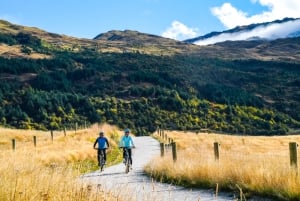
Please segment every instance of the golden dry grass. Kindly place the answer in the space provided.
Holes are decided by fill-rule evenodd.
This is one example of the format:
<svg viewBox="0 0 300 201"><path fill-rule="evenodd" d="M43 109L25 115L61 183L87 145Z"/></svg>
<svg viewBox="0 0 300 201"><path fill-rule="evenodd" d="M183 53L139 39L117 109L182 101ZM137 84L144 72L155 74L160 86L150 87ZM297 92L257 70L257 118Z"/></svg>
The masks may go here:
<svg viewBox="0 0 300 201"><path fill-rule="evenodd" d="M84 171L90 171L95 167L96 161L96 152L93 148L94 141L98 136L99 130L104 130L114 148L116 145L115 139L118 139L120 133L117 128L107 125L103 125L99 127L97 125L87 129L75 131L67 131L65 137L63 132L55 131L53 141L49 132L0 128L0 173L1 177L0 182L0 200L29 201L29 200L54 201L58 200L63 201L75 200L75 201L98 200L117 200L118 198L108 192L102 192L101 186L92 186L82 182L77 179L80 174ZM16 149L12 151L12 139L16 139ZM37 146L34 148L33 139L35 135L37 139ZM108 158L111 164L117 158L109 159L113 156L108 155Z"/></svg>
<svg viewBox="0 0 300 201"><path fill-rule="evenodd" d="M290 136L264 137L265 136L236 136L216 134L200 133L199 134L178 132L166 132L168 137L173 139L176 143L178 151L177 156L177 162L173 162L171 151L167 151L165 157L156 159L146 167L146 171L150 174L159 179L190 186L216 188L217 185L220 190L237 190L241 189L245 192L260 195L273 196L279 199L296 200L300 200L300 180L298 174L298 168L291 167L290 163L289 142L300 142L300 136L296 135ZM219 142L219 160L215 160L214 147L215 142Z"/></svg>
<svg viewBox="0 0 300 201"><path fill-rule="evenodd" d="M31 52L31 54L26 54L21 51L22 48L21 45L8 45L1 43L0 46L0 55L6 57L20 57L34 59L47 59L51 57L51 56L48 55L35 52Z"/></svg>

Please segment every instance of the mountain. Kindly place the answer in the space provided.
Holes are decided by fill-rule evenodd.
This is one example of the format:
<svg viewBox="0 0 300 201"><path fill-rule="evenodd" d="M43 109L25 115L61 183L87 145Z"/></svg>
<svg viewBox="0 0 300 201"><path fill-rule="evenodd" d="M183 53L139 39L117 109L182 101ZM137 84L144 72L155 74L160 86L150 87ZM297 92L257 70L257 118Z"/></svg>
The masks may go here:
<svg viewBox="0 0 300 201"><path fill-rule="evenodd" d="M130 30L120 31L115 30L100 34L93 39L76 38L47 32L33 27L28 27L12 24L6 21L0 21L0 125L11 127L33 129L59 129L81 125L106 122L117 125L122 128L129 127L136 133L143 135L154 131L158 126L167 129L192 130L198 131L203 128L225 132L261 135L274 135L290 133L300 128L300 83L300 70L299 37L266 41L262 40L224 42L213 45L201 46L173 40L153 35Z"/></svg>
<svg viewBox="0 0 300 201"><path fill-rule="evenodd" d="M173 55L178 54L197 55L201 57L213 58L218 57L229 59L248 59L279 60L299 62L300 58L299 54L296 50L300 48L299 37L282 39L271 41L260 40L240 41L233 41L229 43L221 44L217 44L213 46L201 46L193 44L189 42L182 42L153 35L130 30L120 31L115 30L100 34L93 39L78 38L52 33L33 27L29 27L12 24L4 20L0 20L0 39L6 43L0 44L0 55L5 56L10 56L38 58L49 57L49 55L31 49L31 54L22 53L21 46L14 45L10 45L18 42L18 40L9 40L9 35L12 34L24 33L43 41L44 45L59 50L70 50L74 52L79 52L83 50L91 50L100 52L129 53L137 53L161 56L162 55Z"/></svg>
<svg viewBox="0 0 300 201"><path fill-rule="evenodd" d="M122 31L115 30L100 34L94 38L94 42L95 41L100 44L105 44L112 47L116 48L117 47L123 51L121 52L136 52L148 54L163 55L170 55L179 53L182 54L188 54L196 51L200 49L192 44L186 44L186 43L158 36L139 32L130 30L126 30Z"/></svg>
<svg viewBox="0 0 300 201"><path fill-rule="evenodd" d="M48 45L60 49L76 51L87 49L92 49L96 50L100 52L114 52L118 53L129 52L138 52L146 54L165 55L170 55L180 53L188 53L198 51L200 48L194 45L153 35L144 33L140 33L136 31L127 30L123 31L109 31L109 32L100 34L92 40L88 39L71 37L69 36L46 32L46 31L33 27L28 27L12 24L4 20L0 20L0 32L4 41L5 37L5 34L13 34L22 33L29 34L34 37L42 39ZM7 47L7 51L3 50L2 55L4 51L8 54L17 54L17 56L29 56L20 54L19 55L20 51L14 51L15 49Z"/></svg>
<svg viewBox="0 0 300 201"><path fill-rule="evenodd" d="M271 22L260 23L256 24L252 24L244 26L238 26L232 29L220 32L213 32L205 35L190 39L184 41L186 42L200 45L214 44L219 42L230 41L254 40L273 40L281 38L296 37L300 37L300 18L284 18L284 19Z"/></svg>

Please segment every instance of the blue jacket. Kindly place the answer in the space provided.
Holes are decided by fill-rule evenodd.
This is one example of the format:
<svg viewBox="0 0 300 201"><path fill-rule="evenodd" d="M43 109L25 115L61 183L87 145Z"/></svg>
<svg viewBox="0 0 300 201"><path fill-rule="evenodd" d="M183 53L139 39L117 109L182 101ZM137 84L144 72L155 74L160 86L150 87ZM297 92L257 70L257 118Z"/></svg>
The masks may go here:
<svg viewBox="0 0 300 201"><path fill-rule="evenodd" d="M131 136L126 136L124 135L121 139L119 145L121 147L125 147L130 148L134 146L135 146Z"/></svg>
<svg viewBox="0 0 300 201"><path fill-rule="evenodd" d="M106 137L98 137L95 142L94 145L94 149L97 143L98 143L98 149L105 149L109 147L109 143Z"/></svg>

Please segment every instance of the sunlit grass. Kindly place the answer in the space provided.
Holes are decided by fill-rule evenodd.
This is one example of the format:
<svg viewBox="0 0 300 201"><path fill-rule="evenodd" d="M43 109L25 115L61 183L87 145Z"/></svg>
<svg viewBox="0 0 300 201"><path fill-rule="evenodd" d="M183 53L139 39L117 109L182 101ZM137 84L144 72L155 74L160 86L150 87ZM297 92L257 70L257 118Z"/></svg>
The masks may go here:
<svg viewBox="0 0 300 201"><path fill-rule="evenodd" d="M176 143L178 148L177 161L173 162L171 150L166 153L165 157L161 158L157 158L146 167L147 172L156 178L165 181L190 186L212 188L218 187L219 190L230 190L238 191L242 189L244 193L268 196L290 200L300 200L300 180L298 174L298 168L290 167L289 142L300 142L300 136L263 137L239 136L234 136L202 133L198 134L192 133L168 132L168 137L173 139ZM214 147L214 142L220 143L219 150L219 160L215 160Z"/></svg>
<svg viewBox="0 0 300 201"><path fill-rule="evenodd" d="M110 200L117 200L117 197L108 192L102 192L100 185L96 186L89 185L77 179L83 172L91 171L96 169L96 152L93 148L93 143L98 135L100 129L104 130L111 143L112 147L116 147L116 143L111 137L116 138L119 134L117 129L104 124L101 128L97 126L87 129L75 131L68 131L65 137L63 132L54 131L54 137L52 142L50 132L8 129L0 128L0 173L1 177L0 182L0 200L10 200L19 201L40 200L44 201L57 200L63 201ZM121 155L118 149L113 149L108 155L108 165L113 164L121 159ZM11 139L16 139L16 148L12 151ZM35 148L33 143L33 136L37 136L37 144Z"/></svg>

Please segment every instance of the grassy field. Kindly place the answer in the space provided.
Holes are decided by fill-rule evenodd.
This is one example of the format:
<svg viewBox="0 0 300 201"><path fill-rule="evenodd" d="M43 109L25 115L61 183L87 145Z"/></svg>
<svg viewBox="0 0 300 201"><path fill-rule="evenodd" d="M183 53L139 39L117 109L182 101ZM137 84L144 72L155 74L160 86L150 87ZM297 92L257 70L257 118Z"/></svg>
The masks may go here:
<svg viewBox="0 0 300 201"><path fill-rule="evenodd" d="M65 136L63 131L53 131L53 142L49 132L40 131L8 129L0 128L0 200L27 201L33 200L38 201L50 201L54 200L67 201L112 200L118 200L118 197L108 192L103 192L100 186L92 186L78 181L77 177L84 172L88 172L97 169L96 162L96 150L93 149L93 144L100 130L104 130L113 148L109 150L108 157L108 165L111 165L121 160L121 154L117 146L117 141L121 133L116 128L106 125L98 126L96 125L90 128L76 131L67 131ZM15 139L15 150L12 149L12 139ZM33 140L33 136L36 136L36 146L34 146Z"/></svg>
<svg viewBox="0 0 300 201"><path fill-rule="evenodd" d="M256 195L273 197L279 200L300 200L300 181L298 177L298 169L290 166L289 142L300 142L300 136L296 135L290 136L270 137L234 136L208 133L166 132L168 138L173 139L177 146L177 161L173 162L171 150L166 150L164 158L157 157L144 169L152 176L163 181L189 186L215 189L216 193L229 190L235 192L241 200L246 200L247 196ZM114 148L109 151L108 158L108 166L121 160L121 152L116 147L121 131L114 127L106 125L98 126L96 125L90 128L76 131L67 131L65 136L63 131L54 131L52 140L50 132L27 130L20 130L0 128L0 200L28 201L33 200L49 201L55 200L66 201L73 200L77 201L102 200L121 200L109 192L104 192L100 186L92 186L77 180L78 176L85 172L96 170L96 152L92 147L94 141L98 135L99 130L104 130ZM219 160L214 159L214 142L219 142ZM12 139L16 139L15 150L12 149ZM37 142L35 148L32 136L36 136Z"/></svg>
<svg viewBox="0 0 300 201"><path fill-rule="evenodd" d="M245 201L247 197L253 195L272 197L278 200L300 200L300 179L298 175L298 168L290 165L290 157L289 142L300 142L300 135L271 137L255 136L236 136L207 133L174 132L164 132L168 137L176 142L177 152L177 159L174 163L171 150L166 151L164 157L159 157L147 165L145 169L148 174L161 181L174 183L187 186L211 188L215 189L216 193L229 190L236 192L240 199ZM219 143L219 160L215 159L214 146L215 141ZM154 136L161 139L157 132Z"/></svg>

